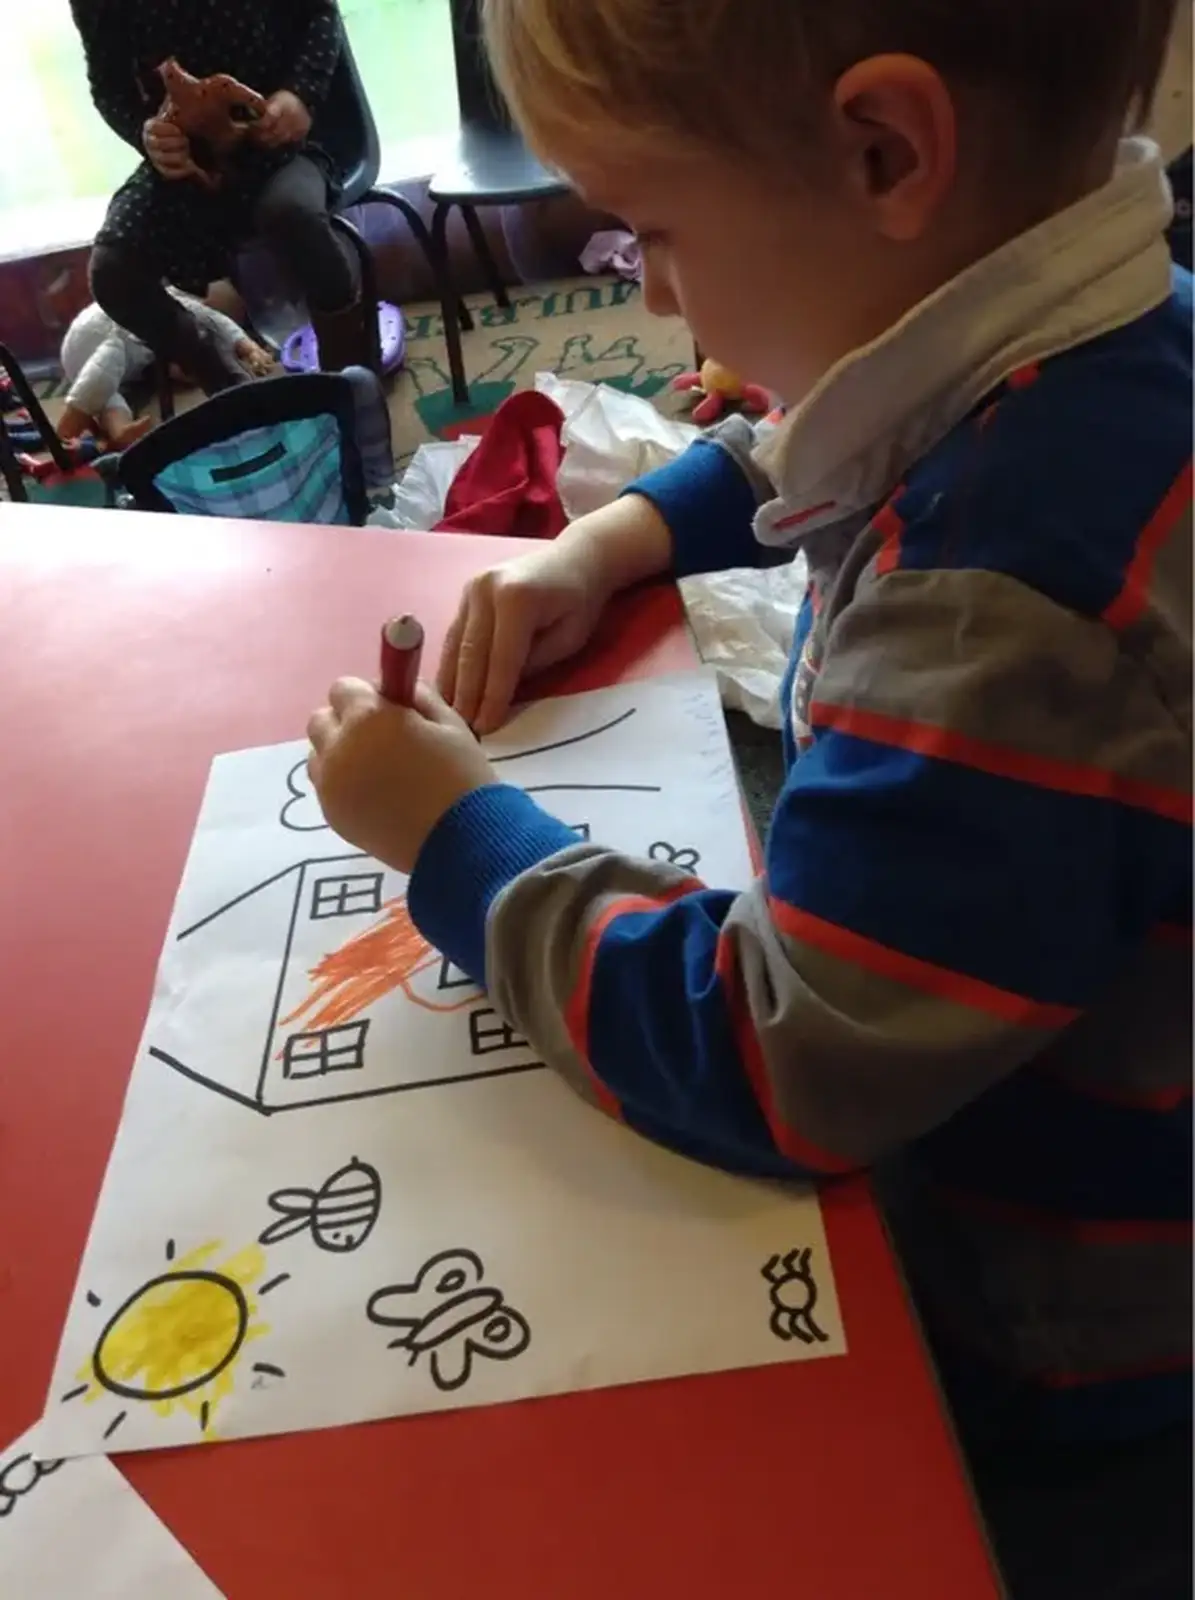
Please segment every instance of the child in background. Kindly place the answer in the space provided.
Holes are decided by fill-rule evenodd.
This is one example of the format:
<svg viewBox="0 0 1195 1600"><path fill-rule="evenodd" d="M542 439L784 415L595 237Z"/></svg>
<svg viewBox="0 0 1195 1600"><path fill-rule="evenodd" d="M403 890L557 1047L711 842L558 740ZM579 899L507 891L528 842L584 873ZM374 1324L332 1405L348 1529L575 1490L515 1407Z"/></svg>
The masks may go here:
<svg viewBox="0 0 1195 1600"><path fill-rule="evenodd" d="M152 419L134 419L122 387L146 371L154 360L152 351L134 335L119 327L97 303L79 312L65 335L61 353L63 376L68 388L64 408L57 424L57 435L68 442L88 433L101 437L113 451L125 449L150 430ZM275 362L270 353L248 336L238 324L210 303L171 288L167 291L207 331L226 362L239 364L248 376L259 377L269 374Z"/></svg>
<svg viewBox="0 0 1195 1600"><path fill-rule="evenodd" d="M790 408L780 425L728 424L542 548L469 584L432 688L408 711L345 679L310 722L312 775L329 821L343 837L406 872L412 919L582 1093L647 1136L727 1169L819 1180L899 1159L899 1240L953 1402L969 1441L1180 1439L1173 1461L1189 1456L1191 1323L1191 281L1166 252L1170 199L1156 146L1120 134L1147 114L1175 11L1171 1L1005 0L756 0L589 0L487 0L487 35L499 80L532 144L596 206L629 219L643 244L646 305L687 319L700 346L782 396ZM613 594L646 578L785 559L802 547L812 576L783 693L787 775L758 883L736 894L577 838L494 771L474 738L504 718L523 676L581 650ZM989 1502L1018 1595L1187 1594L1189 1493L1140 1454L1097 1456L1095 1516L1064 1447L1015 1517ZM1181 1525L1167 1552L1167 1506Z"/></svg>

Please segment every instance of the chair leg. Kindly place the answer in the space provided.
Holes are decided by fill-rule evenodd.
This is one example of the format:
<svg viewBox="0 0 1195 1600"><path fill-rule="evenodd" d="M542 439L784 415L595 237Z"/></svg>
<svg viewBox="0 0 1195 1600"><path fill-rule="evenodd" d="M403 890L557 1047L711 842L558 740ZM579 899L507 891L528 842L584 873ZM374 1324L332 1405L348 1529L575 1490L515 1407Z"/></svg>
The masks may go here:
<svg viewBox="0 0 1195 1600"><path fill-rule="evenodd" d="M510 300L475 207L461 204L460 210L478 261L494 295L497 305L503 309L510 309Z"/></svg>
<svg viewBox="0 0 1195 1600"><path fill-rule="evenodd" d="M446 246L446 211L437 205L430 232L415 207L402 196L387 189L375 188L364 197L362 204L374 203L388 205L400 211L425 255L437 287L446 342L454 399L461 406L469 403L469 390L465 375L460 335L462 330L471 331L474 323L467 307L456 291L449 268Z"/></svg>
<svg viewBox="0 0 1195 1600"><path fill-rule="evenodd" d="M59 471L66 475L74 470L74 463L51 423L20 365L7 346L0 344L0 365L7 373L23 405L29 412L47 450Z"/></svg>
<svg viewBox="0 0 1195 1600"><path fill-rule="evenodd" d="M471 332L474 328L473 316L465 300L457 291L451 270L447 239L447 225L453 202L446 205L437 204L433 211L431 233L432 268L436 276L437 290L443 304L455 303L455 319L461 332Z"/></svg>
<svg viewBox="0 0 1195 1600"><path fill-rule="evenodd" d="M16 457L16 453L9 437L6 423L0 418L0 473L7 487L9 498L12 502L20 503L29 500L22 471Z"/></svg>
<svg viewBox="0 0 1195 1600"><path fill-rule="evenodd" d="M348 240L356 255L360 274L360 292L362 304L366 314L367 364L376 377L382 378L382 357L379 324L379 297L375 267L371 251L360 231L342 215L335 215L330 219L334 230Z"/></svg>
<svg viewBox="0 0 1195 1600"><path fill-rule="evenodd" d="M452 206L438 205L432 216L432 245L443 285L451 285L447 292L439 291L445 329L445 343L448 348L448 369L453 380L453 399L460 405L469 405L469 380L464 369L464 352L461 348L461 328L466 325L466 318L453 314L453 310L466 310L466 306L456 291L448 261L448 215ZM470 314L466 332L474 325L474 319Z"/></svg>
<svg viewBox="0 0 1195 1600"><path fill-rule="evenodd" d="M379 188L369 191L360 204L387 204L401 212L417 242L423 251L437 288L437 295L444 307L449 298L456 303L456 316L462 332L471 332L474 325L469 308L456 292L455 285L447 268L447 255L445 251L443 268L437 256L437 248L434 240L435 216L433 212L433 233L429 231L417 209L401 196L388 190Z"/></svg>

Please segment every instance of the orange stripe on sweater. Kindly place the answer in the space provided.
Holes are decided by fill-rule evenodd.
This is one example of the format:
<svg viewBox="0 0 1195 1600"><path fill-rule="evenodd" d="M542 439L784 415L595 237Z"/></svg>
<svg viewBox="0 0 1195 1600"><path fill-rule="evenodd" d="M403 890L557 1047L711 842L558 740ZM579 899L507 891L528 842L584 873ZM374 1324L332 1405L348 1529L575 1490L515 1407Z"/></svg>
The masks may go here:
<svg viewBox="0 0 1195 1600"><path fill-rule="evenodd" d="M601 939L614 921L630 913L659 911L688 894L706 887L698 879L686 879L655 896L627 895L612 900L594 917L586 930L576 985L565 1009L564 1018L569 1037L589 1079L600 1108L615 1118L622 1118L621 1106L617 1098L600 1077L592 1064L589 1048L589 1022L592 987L597 954Z"/></svg>
<svg viewBox="0 0 1195 1600"><path fill-rule="evenodd" d="M1189 1371L1192 1365L1191 1355L1187 1352L1144 1365L1079 1372L1062 1370L1035 1374L1032 1380L1043 1387L1058 1390L1073 1389L1116 1382L1123 1382L1175 1375Z"/></svg>
<svg viewBox="0 0 1195 1600"><path fill-rule="evenodd" d="M1028 387L1037 381L1041 372L1040 364L1036 362L1029 362L1010 373L1006 381L1008 389L1015 390Z"/></svg>
<svg viewBox="0 0 1195 1600"><path fill-rule="evenodd" d="M1148 1089L1136 1089L1112 1085L1082 1084L1051 1074L1067 1091L1078 1096L1127 1109L1171 1113L1192 1099L1192 1086L1190 1082Z"/></svg>
<svg viewBox="0 0 1195 1600"><path fill-rule="evenodd" d="M1050 790L1115 801L1189 825L1192 819L1192 797L1187 793L1130 779L1104 769L1040 756L933 725L869 710L814 701L809 710L810 725L832 730Z"/></svg>
<svg viewBox="0 0 1195 1600"><path fill-rule="evenodd" d="M895 509L894 500L902 490L898 489L893 497L881 509L872 520L872 528L881 535L882 543L875 560L876 575L885 575L898 568L901 551L901 542L906 525Z"/></svg>
<svg viewBox="0 0 1195 1600"><path fill-rule="evenodd" d="M1081 1218L976 1193L952 1185L934 1185L934 1193L964 1211L995 1224L1045 1234L1083 1244L1110 1246L1153 1244L1189 1246L1195 1234L1195 1228L1190 1220L1158 1219L1101 1219Z"/></svg>
<svg viewBox="0 0 1195 1600"><path fill-rule="evenodd" d="M715 971L721 983L731 1017L737 1050L744 1070L777 1150L786 1157L802 1166L827 1175L835 1175L857 1170L857 1164L848 1162L826 1151L799 1133L781 1115L749 1005L732 938L723 930L719 936L716 950Z"/></svg>
<svg viewBox="0 0 1195 1600"><path fill-rule="evenodd" d="M832 501L826 501L791 513L780 519L775 524L776 531L785 531L801 525L806 522L835 508L836 502Z"/></svg>
<svg viewBox="0 0 1195 1600"><path fill-rule="evenodd" d="M1154 926L1149 935L1149 942L1187 950L1191 949L1193 941L1192 927L1168 923L1159 923Z"/></svg>
<svg viewBox="0 0 1195 1600"><path fill-rule="evenodd" d="M1034 1001L977 979L906 954L770 896L769 906L773 919L782 932L873 973L929 995L997 1017L1013 1025L1051 1030L1066 1026L1080 1014L1074 1008Z"/></svg>
<svg viewBox="0 0 1195 1600"><path fill-rule="evenodd" d="M1192 500L1192 464L1189 460L1139 537L1120 592L1103 613L1103 619L1108 626L1118 631L1125 629L1139 618L1145 608L1154 565L1160 548Z"/></svg>

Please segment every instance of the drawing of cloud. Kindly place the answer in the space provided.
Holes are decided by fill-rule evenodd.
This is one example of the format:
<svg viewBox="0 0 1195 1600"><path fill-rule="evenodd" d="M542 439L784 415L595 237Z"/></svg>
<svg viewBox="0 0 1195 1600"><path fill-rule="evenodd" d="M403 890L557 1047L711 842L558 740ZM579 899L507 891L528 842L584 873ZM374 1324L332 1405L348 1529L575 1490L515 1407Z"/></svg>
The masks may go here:
<svg viewBox="0 0 1195 1600"><path fill-rule="evenodd" d="M327 830L328 826L310 782L305 758L294 766L287 775L287 788L289 796L281 809L279 820L282 826L292 831L311 832Z"/></svg>

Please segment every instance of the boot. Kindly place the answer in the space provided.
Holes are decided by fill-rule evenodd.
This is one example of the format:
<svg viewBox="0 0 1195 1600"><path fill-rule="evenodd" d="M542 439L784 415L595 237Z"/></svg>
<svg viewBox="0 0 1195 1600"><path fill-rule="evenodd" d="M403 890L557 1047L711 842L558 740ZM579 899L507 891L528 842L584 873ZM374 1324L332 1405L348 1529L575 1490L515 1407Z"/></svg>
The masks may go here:
<svg viewBox="0 0 1195 1600"><path fill-rule="evenodd" d="M312 311L312 325L318 343L321 371L336 372L350 366L373 368L371 342L368 336L367 311L360 296L351 303L336 312Z"/></svg>
<svg viewBox="0 0 1195 1600"><path fill-rule="evenodd" d="M169 361L179 367L208 397L250 380L248 374L231 353L225 354L209 329L180 306L169 349L163 352Z"/></svg>

